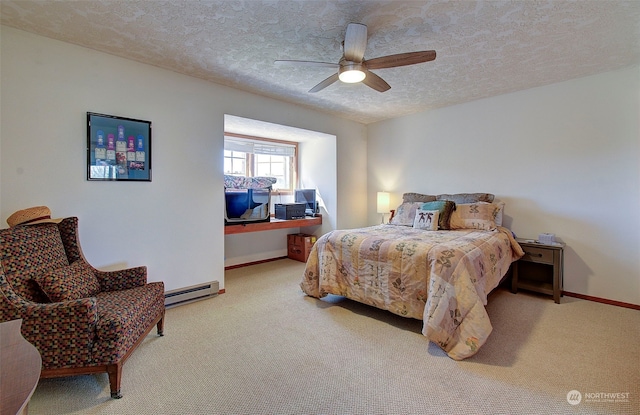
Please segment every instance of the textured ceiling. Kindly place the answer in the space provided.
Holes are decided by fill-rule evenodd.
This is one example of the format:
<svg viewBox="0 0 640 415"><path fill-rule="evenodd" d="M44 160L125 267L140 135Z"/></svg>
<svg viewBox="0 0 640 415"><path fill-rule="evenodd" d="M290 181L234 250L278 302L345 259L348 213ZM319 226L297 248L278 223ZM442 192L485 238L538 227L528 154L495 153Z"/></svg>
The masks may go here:
<svg viewBox="0 0 640 415"><path fill-rule="evenodd" d="M640 63L640 1L564 0L474 1L364 1L343 0L253 1L137 0L49 1L1 0L1 24L267 96L329 112L358 122L367 123L617 69ZM339 62L345 28L350 21L367 24L369 33L365 59L403 52L437 50L436 61L398 68L376 70L392 87L382 94L361 84L349 85L338 82L315 94L306 92L334 72L331 68L295 68L274 66L275 59L291 59Z"/></svg>

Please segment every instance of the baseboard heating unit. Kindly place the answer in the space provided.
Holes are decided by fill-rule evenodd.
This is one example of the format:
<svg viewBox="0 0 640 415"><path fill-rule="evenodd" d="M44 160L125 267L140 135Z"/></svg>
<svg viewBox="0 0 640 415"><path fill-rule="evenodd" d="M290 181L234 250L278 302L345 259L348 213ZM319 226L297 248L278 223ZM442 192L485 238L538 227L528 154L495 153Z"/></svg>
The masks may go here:
<svg viewBox="0 0 640 415"><path fill-rule="evenodd" d="M165 307L168 308L214 297L218 295L219 291L219 281L213 281L206 283L182 288L165 292Z"/></svg>

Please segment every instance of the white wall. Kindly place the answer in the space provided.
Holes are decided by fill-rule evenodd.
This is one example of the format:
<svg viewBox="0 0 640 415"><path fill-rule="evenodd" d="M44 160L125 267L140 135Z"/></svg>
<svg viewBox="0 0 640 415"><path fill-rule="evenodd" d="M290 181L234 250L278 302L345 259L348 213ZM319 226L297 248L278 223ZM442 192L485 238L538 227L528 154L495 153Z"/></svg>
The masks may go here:
<svg viewBox="0 0 640 415"><path fill-rule="evenodd" d="M369 223L376 223L380 216L375 213L375 192L383 189L393 192L392 205L397 206L404 191L411 191L431 194L463 192L491 192L506 203L507 223L518 236L532 238L549 231L566 243L564 285L565 291L640 305L640 138L639 125L640 103L640 67L626 69L514 93L373 124L368 126L369 198Z"/></svg>
<svg viewBox="0 0 640 415"><path fill-rule="evenodd" d="M337 151L348 157L337 160L337 173L345 178L337 184L337 226L360 226L366 218L366 179L350 173L366 169L366 128L362 125L300 107L207 82L172 72L2 26L0 40L0 109L0 219L4 225L6 218L16 210L40 204L49 206L56 217L75 216L80 217L80 238L85 255L94 266L104 269L141 265L149 266L149 280L164 280L168 290L217 279L224 289L223 183L222 178L223 120L226 113L333 134L337 137ZM150 120L153 124L152 155L153 159L152 182L86 182L86 111ZM268 246L270 237L257 232L256 237Z"/></svg>
<svg viewBox="0 0 640 415"><path fill-rule="evenodd" d="M337 195L327 190L336 187L338 182L337 169L337 159L336 140L334 136L325 136L315 140L309 140L300 144L300 165L299 174L300 188L311 188L316 189L316 193L317 201L320 207L319 211L323 216L323 223L316 235L324 234L330 230L335 229L337 225L336 216L331 213L337 210Z"/></svg>

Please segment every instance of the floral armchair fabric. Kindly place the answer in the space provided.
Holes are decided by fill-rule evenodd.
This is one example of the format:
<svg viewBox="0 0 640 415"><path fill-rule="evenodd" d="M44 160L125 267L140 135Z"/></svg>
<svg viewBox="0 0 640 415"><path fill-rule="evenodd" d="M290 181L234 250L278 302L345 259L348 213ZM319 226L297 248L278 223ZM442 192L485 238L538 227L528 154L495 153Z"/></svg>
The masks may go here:
<svg viewBox="0 0 640 415"><path fill-rule="evenodd" d="M78 241L78 217L69 217L57 224L51 223L23 226L0 230L0 322L23 318L22 336L38 349L42 358L42 378L104 372L108 373L112 398L120 398L122 366L133 351L152 329L156 325L158 335L163 336L164 307L164 284L160 282L147 283L146 266L117 271L104 272L91 267L84 258Z"/></svg>

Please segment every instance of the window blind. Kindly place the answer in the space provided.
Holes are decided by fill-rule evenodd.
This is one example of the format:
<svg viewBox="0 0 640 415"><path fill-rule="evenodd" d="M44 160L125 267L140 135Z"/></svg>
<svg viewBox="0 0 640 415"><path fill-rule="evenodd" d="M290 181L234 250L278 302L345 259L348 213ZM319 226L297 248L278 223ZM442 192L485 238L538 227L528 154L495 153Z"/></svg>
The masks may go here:
<svg viewBox="0 0 640 415"><path fill-rule="evenodd" d="M292 157L295 156L295 145L289 145L276 143L256 142L249 140L245 140L234 138L225 137L224 144L224 149L228 151L234 151L248 153L265 155L284 156Z"/></svg>

